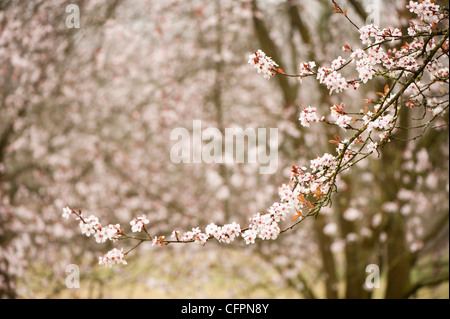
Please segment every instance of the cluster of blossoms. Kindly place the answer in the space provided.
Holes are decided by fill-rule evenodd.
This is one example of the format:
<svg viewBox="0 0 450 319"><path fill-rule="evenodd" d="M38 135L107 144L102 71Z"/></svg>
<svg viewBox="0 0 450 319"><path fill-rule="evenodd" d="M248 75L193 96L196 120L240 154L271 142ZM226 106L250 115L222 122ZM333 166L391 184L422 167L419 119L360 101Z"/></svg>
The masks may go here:
<svg viewBox="0 0 450 319"><path fill-rule="evenodd" d="M304 203L299 200L299 195L300 195L302 191L307 192L306 190L301 188L302 187L297 187L293 189L292 185L288 184L283 184L279 186L279 190L278 191L281 201L288 204L288 207L295 209L296 212L301 212L303 207ZM311 175L312 174L306 173L306 174L310 175L303 179L308 180L309 180ZM297 169L304 170L306 171L306 167L301 168L297 166ZM300 183L299 183L299 185L305 185ZM294 170L294 168L291 172L291 174Z"/></svg>
<svg viewBox="0 0 450 319"><path fill-rule="evenodd" d="M293 165L290 174L290 180L297 187L293 188L288 185L282 185L279 190L279 193L282 200L287 202L291 207L295 208L297 212L305 208L312 208L311 203L304 199L311 194L318 198L329 191L330 183L329 179L330 179L338 165L338 158L326 152L323 156L310 160L309 171L306 166ZM348 141L340 141L339 139L337 151L341 151L344 144ZM345 155L351 155L350 147L348 145Z"/></svg>
<svg viewBox="0 0 450 319"><path fill-rule="evenodd" d="M288 204L288 207L294 209L297 214L296 218L306 216L314 206L311 201L319 198L328 192L331 185L330 180L338 164L338 159L334 156L326 152L322 157L318 156L310 162L309 171L306 166L301 166L293 165L290 174L290 180L296 186L294 187L290 184L282 184L279 189L279 194L282 201Z"/></svg>
<svg viewBox="0 0 450 319"><path fill-rule="evenodd" d="M257 236L263 240L272 239L276 239L281 231L278 225L274 220L273 216L269 214L263 214L259 213L251 219L251 224L249 229L245 230L242 236L247 244L254 243Z"/></svg>
<svg viewBox="0 0 450 319"><path fill-rule="evenodd" d="M346 130L350 124L355 123L356 119L346 114L344 109L346 104L342 103L339 105L335 104L330 108L331 114L330 112L332 122L344 130ZM316 107L309 106L306 108L301 108L300 113L299 119L300 123L303 127L310 127L310 123L316 123L322 120L322 121L331 122L323 118L319 118Z"/></svg>
<svg viewBox="0 0 450 319"><path fill-rule="evenodd" d="M199 227L195 227L197 228L193 228L192 231L185 232L182 237L181 240L182 241L192 241L192 240L197 243L206 243L206 242L208 239L208 235L207 235L201 231Z"/></svg>
<svg viewBox="0 0 450 319"><path fill-rule="evenodd" d="M310 161L310 168L311 168L313 172L318 172L320 173L334 168L336 164L336 160L334 156L330 154L326 153L321 157L319 157L319 156L314 159Z"/></svg>
<svg viewBox="0 0 450 319"><path fill-rule="evenodd" d="M73 210L68 207L64 207L62 217L68 219L71 215L75 215L77 220L80 220L79 225L82 234L83 234L89 238L92 234L95 239L97 243L103 243L109 240L115 242L122 233L121 228L119 224L110 224L106 226L102 226L99 221L97 217L93 215L88 216L87 218L83 218L81 212L77 213Z"/></svg>
<svg viewBox="0 0 450 319"><path fill-rule="evenodd" d="M74 214L76 220L80 220L79 225L81 232L89 238L92 234L97 243L103 243L109 240L113 242L117 241L121 236L125 236L120 224L110 224L106 226L102 226L97 216L91 215L83 218L81 211L77 212L69 207L64 207L62 217L67 219ZM124 258L126 254L123 253L123 249L119 250L116 247L108 252L105 256L99 258L99 264L111 267L114 264L122 264L126 265L127 263ZM143 229L144 225L149 223L149 221L144 214L143 216L139 216L133 219L130 223L132 227L132 232L139 232Z"/></svg>
<svg viewBox="0 0 450 319"><path fill-rule="evenodd" d="M372 79L375 72L375 68L374 70L373 66L380 62L379 50L374 47L367 50L367 52L360 49L354 51L351 55L352 60L356 62L356 69L358 72L359 78L363 83L367 83L367 81Z"/></svg>
<svg viewBox="0 0 450 319"><path fill-rule="evenodd" d="M263 77L269 79L277 73L277 70L278 64L276 63L262 51L260 50L259 50L254 52L254 54L250 55L249 58L248 63L253 66L258 70L258 73L261 73L265 76Z"/></svg>
<svg viewBox="0 0 450 319"><path fill-rule="evenodd" d="M337 94L347 89L352 88L356 91L359 87L359 82L352 80L346 80L338 71L345 66L349 62L340 56L333 60L330 67L319 67L317 73L317 79L320 83L325 85L332 95L334 90ZM347 50L348 46L344 46L344 50Z"/></svg>
<svg viewBox="0 0 450 319"><path fill-rule="evenodd" d="M234 239L240 235L241 231L240 225L234 221L233 223L220 226L216 225L212 223L205 227L205 232L202 232L199 227L194 228L190 231L186 232L182 235L180 240L178 237L179 231L174 231L171 236L184 242L188 242L192 241L198 244L205 244L210 238L214 238L220 242L225 243L231 243Z"/></svg>
<svg viewBox="0 0 450 319"><path fill-rule="evenodd" d="M390 39L392 41L397 38L402 36L401 29L388 27L381 30L379 27L373 24L372 24L361 27L359 30L361 43L364 44L368 44L368 45L372 44L372 40L369 38L374 38L376 43L381 42L386 39Z"/></svg>
<svg viewBox="0 0 450 319"><path fill-rule="evenodd" d="M410 11L411 12L415 13L421 20L429 24L431 24L435 23L441 19L442 18L439 12L440 7L431 0L424 0L420 2L410 1L408 6L407 7Z"/></svg>
<svg viewBox="0 0 450 319"><path fill-rule="evenodd" d="M378 117L377 119L373 119L374 114L373 113L369 111L364 115L363 120L365 125L367 125L367 131L370 132L373 130L386 131L392 128L393 122L393 115L389 114L387 114L383 116Z"/></svg>
<svg viewBox="0 0 450 319"><path fill-rule="evenodd" d="M380 38L379 32L380 32L379 28L375 25L373 24L369 24L371 25L366 25L362 27L359 29L360 37L362 44L372 44L372 42L371 38L375 38L377 43L378 42L383 40L383 38Z"/></svg>
<svg viewBox="0 0 450 319"><path fill-rule="evenodd" d="M105 256L97 258L99 259L99 265L103 265L111 267L115 264L121 264L126 265L127 263L124 257L123 249L119 250L117 248L113 248L115 249L110 250Z"/></svg>
<svg viewBox="0 0 450 319"><path fill-rule="evenodd" d="M92 215L88 216L90 217L85 218L82 220L80 220L79 226L81 230L81 233L87 236L88 238L92 234L96 234L97 232L101 227L99 220L96 216Z"/></svg>
<svg viewBox="0 0 450 319"><path fill-rule="evenodd" d="M331 68L325 67L318 67L317 78L320 83L326 85L327 89L330 90L330 95L334 90L337 94L349 88L357 89L360 85L354 81L348 81L339 73L335 70Z"/></svg>
<svg viewBox="0 0 450 319"><path fill-rule="evenodd" d="M313 75L314 73L313 69L315 68L316 64L314 61L309 61L311 62L304 62L300 63L300 65L298 77L299 81L302 82L302 78L304 77Z"/></svg>
<svg viewBox="0 0 450 319"><path fill-rule="evenodd" d="M212 223L207 226L205 230L207 235L213 237L219 241L219 242L228 243L232 242L235 238L236 237L240 235L241 231L240 225L238 223L234 222L233 223L224 225L222 226L218 226Z"/></svg>
<svg viewBox="0 0 450 319"><path fill-rule="evenodd" d="M345 106L343 102L339 105L335 104L335 105L331 107L331 117L334 121L336 125L345 130L351 124L355 122L355 119L347 115L344 109Z"/></svg>
<svg viewBox="0 0 450 319"><path fill-rule="evenodd" d="M305 127L309 127L310 125L310 123L314 123L319 122L319 117L316 112L318 108L309 106L309 107L301 109L300 114L299 121L300 119L300 124Z"/></svg>
<svg viewBox="0 0 450 319"><path fill-rule="evenodd" d="M292 207L289 203L283 202L282 203L276 202L269 208L267 213L258 213L250 219L250 225L242 234L243 239L245 240L246 244L254 243L257 237L263 240L276 239L280 233L281 230L278 224L280 221L285 219L286 215L292 211Z"/></svg>
<svg viewBox="0 0 450 319"><path fill-rule="evenodd" d="M121 229L119 224L115 224L115 225L110 224L102 228L101 224L97 229L97 231L94 235L96 242L100 243L104 243L108 240L113 241L113 242L117 240L119 235L121 234Z"/></svg>
<svg viewBox="0 0 450 319"><path fill-rule="evenodd" d="M356 70L358 71L359 79L364 83L373 78L377 71L375 65L382 65L391 76L397 76L403 71L414 73L420 68L417 59L423 54L423 50L430 51L436 46L435 39L431 39L425 43L425 39L414 39L411 43L406 43L399 49L393 48L386 51L379 45L388 39L395 40L403 35L399 29L386 28L381 30L376 25L370 25L360 28L360 36L363 44L371 45L364 50L360 49L352 51L350 57L356 64ZM427 68L434 68L431 76L438 76L442 75L446 79L446 67L439 69L439 61L432 61ZM423 32L424 28L417 24L412 23L408 31L409 35L414 35L419 32ZM371 38L374 38L376 43L372 44ZM427 32L431 32L431 29L426 29Z"/></svg>
<svg viewBox="0 0 450 319"><path fill-rule="evenodd" d="M431 80L440 80L440 79L444 80L448 78L449 76L449 67L447 66L443 67L441 62L437 60L435 60L428 64L426 68L430 75Z"/></svg>
<svg viewBox="0 0 450 319"><path fill-rule="evenodd" d="M347 61L343 58L340 55L339 57L332 61L331 66L332 69L337 70L343 66Z"/></svg>

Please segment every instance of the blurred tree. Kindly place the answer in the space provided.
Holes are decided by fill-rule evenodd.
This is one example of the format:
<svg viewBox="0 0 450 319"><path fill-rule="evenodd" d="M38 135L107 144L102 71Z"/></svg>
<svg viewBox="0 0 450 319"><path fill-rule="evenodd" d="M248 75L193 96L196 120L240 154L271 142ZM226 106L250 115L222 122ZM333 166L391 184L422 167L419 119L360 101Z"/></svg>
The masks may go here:
<svg viewBox="0 0 450 319"><path fill-rule="evenodd" d="M333 221L326 216L319 216L314 222L315 238L321 258L321 266L326 298L369 298L373 293L363 288L367 275L366 266L373 262L387 269L385 298L406 298L418 289L411 288L425 285L412 283L415 272L423 274L424 270L419 261L429 259L430 254L417 249L417 245L426 246L427 242L409 230L408 221L416 221L422 210L409 214L401 211L402 206L398 205L395 211L382 213L382 225L370 225L371 218L378 220L385 204L398 202L399 193L408 185L413 187L419 183L423 183L423 176L419 178L404 175L401 169L404 165L404 153L415 143L419 133L404 129L399 132L398 140L381 151L381 161L371 169L353 173L343 178L344 188L335 199L331 213L338 219ZM270 12L281 12L279 21L289 21L290 28L298 31L302 41L301 46L295 44L294 32L289 32L289 39L279 34L283 48L293 47L295 52L291 54L293 61L286 63L281 57L277 45L268 34L268 29L279 29L265 26L256 16L263 16L257 13L257 0L252 0L254 24L261 48L283 66L294 64L303 55L307 60L320 61L322 47L328 52L327 59L333 50L327 43L333 38L333 43L345 42L352 38L338 25L346 21L337 21L329 13L329 5L327 1L309 4L317 10L322 4L323 14L319 13L320 19L306 21L302 16L308 17L312 16L296 1L281 2L280 8L288 8L284 19L284 10L269 9ZM437 221L433 228L422 217L419 226L432 229L427 237L427 241L436 236L442 240L442 244L448 243L448 205L445 199L449 194L445 190L436 202L441 203L436 206L430 202L428 208L436 211ZM383 16L382 21L404 22L403 30L405 34L412 15L403 5L383 2L381 10L389 16ZM422 151L437 158L447 157L448 152L440 147L448 144L448 125L436 130L432 130L419 137L432 136L440 141L438 149L432 152L429 148L411 147L416 151ZM316 285L317 280L316 276L308 283L300 273L304 270L300 269L296 280L288 279L287 284L295 287L299 284L307 298L317 297L310 285ZM448 281L448 265L443 269L441 263L436 263L436 268L430 272L440 274L432 280L427 278L418 281L435 285ZM448 161L439 162L425 170L431 179L437 176L443 177L439 183L449 183L442 173L448 170ZM364 23L368 17L362 2L350 1L347 6L353 17L357 17ZM321 93L316 105L333 105L333 99L322 85L312 90ZM399 126L405 128L413 126L408 119L422 116L403 107ZM341 258L340 254L333 253L332 248L344 242L343 267L339 267L335 259ZM324 230L329 220L333 226L338 223L340 232L330 237ZM379 81L377 86L362 90L363 95L383 90L384 82ZM432 252L437 258L445 261L446 248L441 246L442 250ZM278 81L281 92L288 92L286 78L282 77L283 81ZM346 218L346 213L352 211L364 215L356 218ZM427 193L433 190L421 187L410 192ZM304 145L306 132L302 132L297 146ZM355 208L359 202L367 202L363 210ZM282 253L290 255L291 245L280 245L287 248ZM298 87L294 87L290 96L294 97L299 94ZM359 176L370 178L370 187ZM277 267L281 274L286 271L285 267ZM332 136L332 129L325 134ZM268 250L268 255L273 254L274 250ZM405 186L404 182L406 177L409 181ZM386 258L382 257L386 248ZM412 209L407 203L408 211ZM361 105L353 105L357 109ZM317 147L311 152L317 152ZM442 238L442 232L447 233Z"/></svg>

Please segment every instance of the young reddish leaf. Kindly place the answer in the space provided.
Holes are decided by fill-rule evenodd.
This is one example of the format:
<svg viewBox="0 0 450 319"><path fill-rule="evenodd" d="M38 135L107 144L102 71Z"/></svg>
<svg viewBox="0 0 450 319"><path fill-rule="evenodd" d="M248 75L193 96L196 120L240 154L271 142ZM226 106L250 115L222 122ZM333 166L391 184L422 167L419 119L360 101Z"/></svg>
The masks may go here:
<svg viewBox="0 0 450 319"><path fill-rule="evenodd" d="M293 221L301 217L303 217L302 212L298 210L296 212L297 215L292 218L291 221Z"/></svg>
<svg viewBox="0 0 450 319"><path fill-rule="evenodd" d="M298 200L302 202L306 202L306 201L303 195L301 194L298 195Z"/></svg>
<svg viewBox="0 0 450 319"><path fill-rule="evenodd" d="M327 142L332 143L333 143L337 145L339 144L339 142L335 140L330 140Z"/></svg>
<svg viewBox="0 0 450 319"><path fill-rule="evenodd" d="M340 145L338 144L342 141L341 140L338 134L335 134L334 136L334 140L329 140L329 143L335 143L336 145Z"/></svg>

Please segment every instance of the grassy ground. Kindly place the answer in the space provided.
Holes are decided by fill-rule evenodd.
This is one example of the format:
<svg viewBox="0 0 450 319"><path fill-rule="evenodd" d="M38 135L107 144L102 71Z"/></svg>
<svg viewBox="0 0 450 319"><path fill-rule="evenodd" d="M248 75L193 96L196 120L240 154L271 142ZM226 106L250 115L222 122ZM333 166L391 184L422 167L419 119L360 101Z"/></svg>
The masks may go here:
<svg viewBox="0 0 450 319"><path fill-rule="evenodd" d="M166 252L152 250L130 258L128 266L120 266L109 269L94 264L88 274L84 274L84 266L80 266L80 289L68 289L65 285L66 274L62 272L59 276L55 276L50 269L44 265L38 265L30 271L26 282L21 283L22 298L148 298L156 299L167 298L173 299L180 298L261 298L265 299L284 298L303 298L295 287L287 288L280 285L281 278L274 269L265 265L251 253L229 249L220 250L194 249L192 251L180 253L175 250ZM420 289L415 298L449 298L449 286L448 282L432 289ZM373 298L382 298L385 285L381 277L381 287L374 291ZM322 283L318 282L314 288L319 296L323 295ZM345 288L342 284L338 289L343 292Z"/></svg>

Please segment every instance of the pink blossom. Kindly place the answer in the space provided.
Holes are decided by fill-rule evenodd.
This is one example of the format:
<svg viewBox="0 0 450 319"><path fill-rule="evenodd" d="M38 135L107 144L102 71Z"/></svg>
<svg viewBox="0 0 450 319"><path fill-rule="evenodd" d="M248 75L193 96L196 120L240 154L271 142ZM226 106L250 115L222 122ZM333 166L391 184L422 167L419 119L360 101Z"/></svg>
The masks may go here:
<svg viewBox="0 0 450 319"><path fill-rule="evenodd" d="M72 213L72 209L68 208L70 207L65 207L64 209L63 207L63 212L62 217L66 219L68 219Z"/></svg>
<svg viewBox="0 0 450 319"><path fill-rule="evenodd" d="M256 50L253 55L252 53L249 57L248 63L253 66L258 70L258 73L262 73L264 76L264 78L269 79L276 74L277 70L278 64L276 63L262 51L260 50Z"/></svg>
<svg viewBox="0 0 450 319"><path fill-rule="evenodd" d="M319 118L316 112L318 108L309 106L310 107L304 108L302 108L300 112L300 116L299 118L301 125L305 127L309 127L310 125L310 123L315 123L319 122Z"/></svg>
<svg viewBox="0 0 450 319"><path fill-rule="evenodd" d="M130 224L132 227L132 232L141 232L141 231L145 224L148 224L149 222L149 221L144 214L143 216L139 216L134 219L131 222L130 220Z"/></svg>
<svg viewBox="0 0 450 319"><path fill-rule="evenodd" d="M114 248L108 252L105 256L101 257L99 257L99 265L103 265L111 267L114 264L121 264L126 265L127 263L124 258L123 249L119 250L116 248Z"/></svg>

